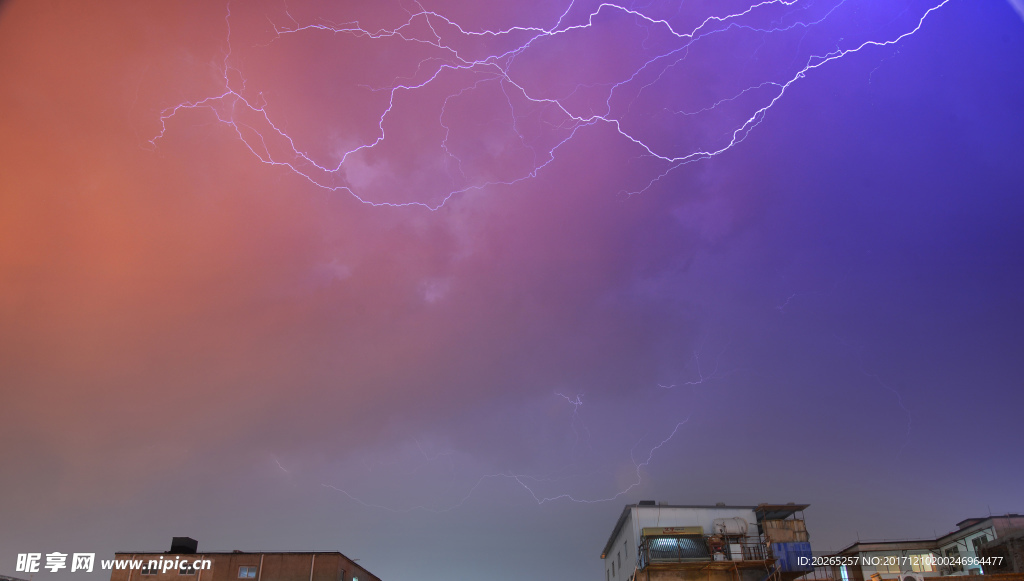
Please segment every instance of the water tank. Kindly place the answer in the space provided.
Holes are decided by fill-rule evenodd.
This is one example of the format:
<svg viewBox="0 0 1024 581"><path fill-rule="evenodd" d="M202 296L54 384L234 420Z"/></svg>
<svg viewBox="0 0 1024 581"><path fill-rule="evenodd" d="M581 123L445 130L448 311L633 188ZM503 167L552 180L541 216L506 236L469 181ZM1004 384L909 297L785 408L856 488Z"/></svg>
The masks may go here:
<svg viewBox="0 0 1024 581"><path fill-rule="evenodd" d="M713 532L717 534L735 536L746 535L749 526L746 520L740 517L735 517L731 518L721 518L713 520Z"/></svg>

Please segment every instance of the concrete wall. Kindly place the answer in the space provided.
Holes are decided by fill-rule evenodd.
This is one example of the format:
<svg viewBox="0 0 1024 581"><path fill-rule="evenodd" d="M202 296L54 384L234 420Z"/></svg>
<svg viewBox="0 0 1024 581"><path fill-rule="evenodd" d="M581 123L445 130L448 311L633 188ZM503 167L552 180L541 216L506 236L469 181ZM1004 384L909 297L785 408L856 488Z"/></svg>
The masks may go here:
<svg viewBox="0 0 1024 581"><path fill-rule="evenodd" d="M1011 572L1020 573L1024 572L1024 531L1018 531L1009 534L1005 534L998 539L989 542L981 549L982 557L999 559L998 564L984 566L985 573L1007 573Z"/></svg>
<svg viewBox="0 0 1024 581"><path fill-rule="evenodd" d="M996 530L996 537L1002 537L1024 529L1024 517L1020 516L1005 516L1001 517L993 517L993 525Z"/></svg>

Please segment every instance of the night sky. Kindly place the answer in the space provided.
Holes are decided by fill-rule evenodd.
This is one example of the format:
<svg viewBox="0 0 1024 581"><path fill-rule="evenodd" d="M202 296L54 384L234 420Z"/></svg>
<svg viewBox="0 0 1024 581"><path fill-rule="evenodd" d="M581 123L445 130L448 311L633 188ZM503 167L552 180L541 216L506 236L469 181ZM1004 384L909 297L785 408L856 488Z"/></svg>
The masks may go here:
<svg viewBox="0 0 1024 581"><path fill-rule="evenodd" d="M202 550L339 550L387 581L601 579L600 552L623 505L647 498L677 504L809 502L808 525L815 550L838 549L857 539L918 538L946 532L964 518L1024 510L1024 7L1002 0L732 0L601 4L595 1L160 2L6 2L0 8L0 574L14 575L18 552L165 551L172 536L193 536ZM103 580L107 572L62 577Z"/></svg>

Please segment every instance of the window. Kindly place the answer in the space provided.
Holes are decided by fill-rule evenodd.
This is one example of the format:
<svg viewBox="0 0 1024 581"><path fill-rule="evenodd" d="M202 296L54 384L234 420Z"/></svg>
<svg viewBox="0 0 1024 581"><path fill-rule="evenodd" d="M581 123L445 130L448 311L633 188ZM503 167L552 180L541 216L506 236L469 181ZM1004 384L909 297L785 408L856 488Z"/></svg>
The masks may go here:
<svg viewBox="0 0 1024 581"><path fill-rule="evenodd" d="M872 555L872 559L877 559L875 566L875 570L879 573L900 573L900 559L898 555L888 554L877 554Z"/></svg>
<svg viewBox="0 0 1024 581"><path fill-rule="evenodd" d="M619 568L621 569L621 552L617 553L617 563Z"/></svg>
<svg viewBox="0 0 1024 581"><path fill-rule="evenodd" d="M958 563L960 554L958 547L954 546L944 551L944 556L948 558L950 563ZM947 567L950 572L958 572L964 570L961 564L952 564Z"/></svg>
<svg viewBox="0 0 1024 581"><path fill-rule="evenodd" d="M984 534L973 539L972 542L974 552L977 557L981 557L981 546L988 542L988 537ZM982 567L975 568L968 572L977 571L971 574L985 574Z"/></svg>
<svg viewBox="0 0 1024 581"><path fill-rule="evenodd" d="M612 562L611 571L612 577L615 577L615 565L614 561Z"/></svg>
<svg viewBox="0 0 1024 581"><path fill-rule="evenodd" d="M142 567L140 571L141 575L155 575L159 573L159 568L157 565L156 561L149 561L146 565ZM152 567L149 565L152 564Z"/></svg>
<svg viewBox="0 0 1024 581"><path fill-rule="evenodd" d="M900 573L900 567L898 561L892 560L885 560L876 566L876 571L879 573ZM886 559L886 557L882 557L882 559ZM889 559L893 559L891 556Z"/></svg>
<svg viewBox="0 0 1024 581"><path fill-rule="evenodd" d="M178 575L196 575L196 570L191 562L186 563L182 562L178 571Z"/></svg>
<svg viewBox="0 0 1024 581"><path fill-rule="evenodd" d="M917 572L930 572L934 571L932 553L922 553L920 554L913 554L908 557L911 565L912 571Z"/></svg>
<svg viewBox="0 0 1024 581"><path fill-rule="evenodd" d="M257 572L257 566L239 566L238 579L252 579L256 578Z"/></svg>

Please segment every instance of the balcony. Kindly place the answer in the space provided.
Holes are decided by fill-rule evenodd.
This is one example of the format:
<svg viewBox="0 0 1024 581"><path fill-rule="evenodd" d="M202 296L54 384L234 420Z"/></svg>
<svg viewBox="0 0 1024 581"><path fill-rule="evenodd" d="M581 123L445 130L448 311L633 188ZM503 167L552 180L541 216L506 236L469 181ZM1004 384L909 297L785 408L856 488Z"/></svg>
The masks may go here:
<svg viewBox="0 0 1024 581"><path fill-rule="evenodd" d="M664 536L643 537L638 550L638 568L643 569L649 565L682 564L703 565L716 562L727 562L731 563L750 562L761 564L771 559L764 545L757 539L744 538L740 539L730 539L726 542L722 542L720 537L712 537L701 535L676 535Z"/></svg>

